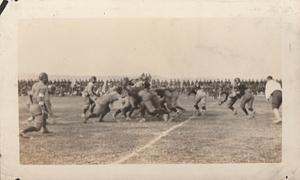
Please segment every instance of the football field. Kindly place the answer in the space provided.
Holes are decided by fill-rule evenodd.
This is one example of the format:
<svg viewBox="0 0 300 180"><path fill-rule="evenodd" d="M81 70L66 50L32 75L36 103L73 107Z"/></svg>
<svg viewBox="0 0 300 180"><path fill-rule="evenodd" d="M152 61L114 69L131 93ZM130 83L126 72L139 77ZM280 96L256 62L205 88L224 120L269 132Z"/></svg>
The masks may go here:
<svg viewBox="0 0 300 180"><path fill-rule="evenodd" d="M193 117L193 110L194 96L181 95L178 103L188 110L171 122L164 122L157 118L147 117L147 122L142 123L138 122L140 118L133 118L132 121L126 121L124 117L119 117L121 121L117 122L113 121L111 113L104 118L104 122L99 123L96 119L91 119L87 124L83 124L81 116L83 101L82 97L52 97L52 101L54 114L58 116L55 123L50 118L48 128L53 134L30 133L31 138L20 138L20 160L21 164L81 165L86 164L157 164L216 163L276 163L281 162L281 125L276 125L272 123L273 119L273 114L269 105L266 101L264 97L255 97L254 107L256 112L256 117L253 119L246 119L239 108L239 100L235 106L238 110L239 114L235 116L224 106L219 106L217 100L208 99L207 106L207 112L205 116L201 116ZM20 130L31 124L26 120L30 116L26 105L27 97L19 97L19 119ZM112 112L119 106L118 101L113 107Z"/></svg>

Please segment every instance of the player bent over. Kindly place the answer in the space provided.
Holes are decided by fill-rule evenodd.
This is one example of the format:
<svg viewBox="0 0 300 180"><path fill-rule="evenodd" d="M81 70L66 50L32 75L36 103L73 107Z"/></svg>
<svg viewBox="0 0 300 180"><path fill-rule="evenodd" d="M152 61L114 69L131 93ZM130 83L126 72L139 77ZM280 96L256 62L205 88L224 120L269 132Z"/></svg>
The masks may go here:
<svg viewBox="0 0 300 180"><path fill-rule="evenodd" d="M250 89L246 89L245 92L246 93L242 96L240 106L243 112L244 112L248 119L254 118L254 115L255 113L253 108L254 96L251 90ZM247 109L246 107L247 105Z"/></svg>
<svg viewBox="0 0 300 180"><path fill-rule="evenodd" d="M50 133L46 126L47 124L48 115L52 113L51 110L51 104L48 90L47 86L48 80L48 75L45 73L41 73L39 76L39 82L35 83L32 88L30 99L30 103L29 106L30 112L34 118L35 124L34 126L31 126L23 130L20 134L21 137L28 137L24 134L31 132L37 132L41 130L43 127L43 133Z"/></svg>
<svg viewBox="0 0 300 180"><path fill-rule="evenodd" d="M179 105L178 104L178 100L179 96L178 91L171 89L169 89L164 87L162 88L156 89L155 91L160 98L161 98L161 105L164 109L169 111L170 112L175 112L178 116L180 112L181 111L185 111L185 109Z"/></svg>
<svg viewBox="0 0 300 180"><path fill-rule="evenodd" d="M220 107L223 103L227 102L227 101L229 97L231 92L231 88L229 84L227 84L223 85L220 89L220 100L219 105Z"/></svg>
<svg viewBox="0 0 300 180"><path fill-rule="evenodd" d="M144 122L146 121L145 116L146 112L151 115L154 116L158 116L162 115L164 121L171 121L171 119L169 119L169 114L166 110L161 107L161 102L158 96L154 91L150 91L150 85L149 83L145 83L145 89L141 90L138 94L142 101L141 102L141 114L142 118L140 121L140 122Z"/></svg>
<svg viewBox="0 0 300 180"><path fill-rule="evenodd" d="M122 107L119 109L113 114L113 118L116 119L117 115L121 113L125 116L126 120L131 120L131 116L133 112L137 109L138 109L141 99L140 98L138 95L138 92L144 87L133 87L134 83L126 77L125 77L122 82L122 86L124 91L123 94L124 94L122 100Z"/></svg>
<svg viewBox="0 0 300 180"><path fill-rule="evenodd" d="M237 115L237 111L236 110L233 106L239 98L240 100L241 98L241 102L240 106L242 110L248 118L253 118L254 116L253 104L254 100L254 96L251 90L247 88L245 84L241 83L240 78L235 78L234 81L232 93L229 95L228 102L228 108L233 111L234 115ZM247 112L246 106L247 104L248 110ZM248 111L250 111L250 116Z"/></svg>
<svg viewBox="0 0 300 180"><path fill-rule="evenodd" d="M97 77L93 76L90 78L90 82L87 85L85 89L82 94L82 95L84 98L83 112L82 115L83 118L86 117L86 113L90 108L90 111L92 114L95 107L95 102L98 96L98 94L96 92L96 88L95 84L96 82L96 78Z"/></svg>
<svg viewBox="0 0 300 180"><path fill-rule="evenodd" d="M196 112L198 116L201 115L205 115L206 109L206 98L207 96L203 88L199 85L196 86L196 87L191 90L188 94L188 95L193 94L195 94L195 102L194 107L196 110ZM201 108L200 110L199 104L200 103Z"/></svg>
<svg viewBox="0 0 300 180"><path fill-rule="evenodd" d="M130 103L130 98L132 97L126 96L122 98L121 101L122 107L116 111L113 115L113 119L116 120L117 116L121 113L128 121L132 119L131 118L130 115L126 114L129 112L133 109L132 105Z"/></svg>
<svg viewBox="0 0 300 180"><path fill-rule="evenodd" d="M282 119L280 114L279 109L282 103L282 89L280 83L276 82L278 81L273 80L273 78L272 76L268 76L265 90L265 94L266 98L271 104L273 112L276 118L277 119L273 122L276 124L278 124L282 122Z"/></svg>
<svg viewBox="0 0 300 180"><path fill-rule="evenodd" d="M245 90L248 88L244 84L240 82L240 78L235 78L234 81L233 85L233 89L231 93L228 98L228 102L227 107L235 114L233 115L237 115L237 111L233 106L236 102L239 99L245 94Z"/></svg>
<svg viewBox="0 0 300 180"><path fill-rule="evenodd" d="M100 117L99 122L102 122L106 114L110 112L110 108L109 106L113 103L119 99L122 92L122 88L121 87L117 87L115 90L98 98L95 103L95 105L94 112L85 117L84 123L88 123L86 122L91 118Z"/></svg>

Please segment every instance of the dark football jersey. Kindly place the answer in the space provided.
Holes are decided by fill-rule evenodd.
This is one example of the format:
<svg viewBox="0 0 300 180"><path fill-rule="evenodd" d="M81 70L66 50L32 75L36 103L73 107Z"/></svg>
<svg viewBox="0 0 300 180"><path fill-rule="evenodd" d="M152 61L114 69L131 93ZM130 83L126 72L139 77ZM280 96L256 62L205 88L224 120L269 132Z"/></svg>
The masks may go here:
<svg viewBox="0 0 300 180"><path fill-rule="evenodd" d="M244 84L242 83L237 84L234 88L235 92L237 93L237 97L239 98L243 96L244 95L247 88L248 87Z"/></svg>

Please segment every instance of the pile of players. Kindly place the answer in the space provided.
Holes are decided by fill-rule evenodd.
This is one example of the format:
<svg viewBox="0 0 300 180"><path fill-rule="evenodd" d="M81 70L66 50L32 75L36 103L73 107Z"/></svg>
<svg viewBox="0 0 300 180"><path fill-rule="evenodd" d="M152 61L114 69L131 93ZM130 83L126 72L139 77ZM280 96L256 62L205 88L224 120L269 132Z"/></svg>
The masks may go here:
<svg viewBox="0 0 300 180"><path fill-rule="evenodd" d="M84 101L84 105L82 117L85 124L91 118L99 117L99 122L102 122L105 115L110 112L110 105L114 103L115 101L120 100L122 101L122 107L113 114L114 120L119 113L126 117L127 120L130 120L132 115L134 111L139 111L141 118L140 122L146 122L145 116L147 114L151 116L162 117L164 121L171 121L173 120L170 115L171 112L179 113L185 109L177 104L179 94L178 90L164 87L160 88L151 88L150 80L149 76L145 76L144 73L140 78L129 80L131 79L125 78L123 79L121 85L113 87L106 92L107 93L101 95L96 92L95 84L96 80L95 76L91 77L90 81L85 89L83 93ZM90 112L87 114L88 110Z"/></svg>

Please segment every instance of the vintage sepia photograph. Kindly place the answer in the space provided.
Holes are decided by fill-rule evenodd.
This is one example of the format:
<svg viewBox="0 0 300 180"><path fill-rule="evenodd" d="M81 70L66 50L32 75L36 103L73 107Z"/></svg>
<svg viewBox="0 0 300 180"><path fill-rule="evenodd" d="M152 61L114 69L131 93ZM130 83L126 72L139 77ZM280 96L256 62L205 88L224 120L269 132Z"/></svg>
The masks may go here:
<svg viewBox="0 0 300 180"><path fill-rule="evenodd" d="M23 19L18 22L18 72L19 162L23 165L96 165L119 164L214 164L257 163L282 163L282 157L282 92L284 82L282 82L282 28L280 18L262 17L242 18L238 17L204 18L55 18Z"/></svg>

